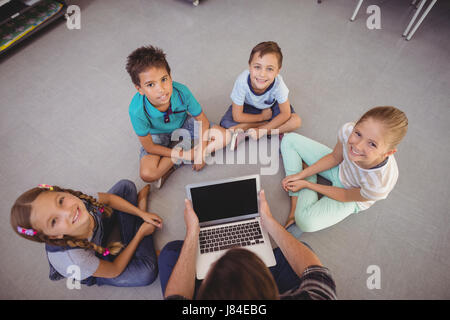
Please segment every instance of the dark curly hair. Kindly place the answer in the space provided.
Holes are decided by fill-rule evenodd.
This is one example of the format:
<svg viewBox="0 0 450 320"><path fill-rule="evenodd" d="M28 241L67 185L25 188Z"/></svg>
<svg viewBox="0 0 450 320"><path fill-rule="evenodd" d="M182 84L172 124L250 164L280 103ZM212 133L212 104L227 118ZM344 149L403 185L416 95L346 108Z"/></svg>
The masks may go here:
<svg viewBox="0 0 450 320"><path fill-rule="evenodd" d="M170 68L168 63L166 59L166 56L162 49L150 45L141 47L133 51L127 58L126 69L130 76L132 81L135 85L140 87L140 83L139 74L145 71L150 68L154 67L159 68L165 68L170 76Z"/></svg>

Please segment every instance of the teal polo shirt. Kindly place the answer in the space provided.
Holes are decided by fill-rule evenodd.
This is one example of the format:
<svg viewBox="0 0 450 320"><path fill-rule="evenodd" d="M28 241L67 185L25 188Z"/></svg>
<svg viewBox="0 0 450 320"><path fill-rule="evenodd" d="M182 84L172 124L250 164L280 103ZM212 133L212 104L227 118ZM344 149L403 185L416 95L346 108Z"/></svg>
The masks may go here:
<svg viewBox="0 0 450 320"><path fill-rule="evenodd" d="M132 125L135 132L138 136L146 136L150 134L170 133L177 129L182 127L189 112L191 116L196 117L200 115L202 111L202 108L188 88L184 85L173 81L173 90L170 101L172 113L162 112L156 109L148 100L145 95L141 95L138 91L133 97L129 107L129 114ZM165 122L165 118L168 117L170 121Z"/></svg>

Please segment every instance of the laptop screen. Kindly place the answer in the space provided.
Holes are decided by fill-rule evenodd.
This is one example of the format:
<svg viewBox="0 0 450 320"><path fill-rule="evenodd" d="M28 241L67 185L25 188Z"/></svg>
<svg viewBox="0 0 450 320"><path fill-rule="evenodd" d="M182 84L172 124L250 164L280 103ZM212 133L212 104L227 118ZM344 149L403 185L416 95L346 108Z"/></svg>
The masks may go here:
<svg viewBox="0 0 450 320"><path fill-rule="evenodd" d="M208 221L230 218L250 214L258 213L257 193L256 178L250 179L191 188L191 195L193 207L198 217L200 223Z"/></svg>

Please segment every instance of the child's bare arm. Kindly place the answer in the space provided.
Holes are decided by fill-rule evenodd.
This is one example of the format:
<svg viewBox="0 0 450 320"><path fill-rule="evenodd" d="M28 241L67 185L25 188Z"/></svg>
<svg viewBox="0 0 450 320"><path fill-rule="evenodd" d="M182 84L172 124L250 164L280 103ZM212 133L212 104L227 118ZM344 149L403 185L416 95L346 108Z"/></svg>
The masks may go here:
<svg viewBox="0 0 450 320"><path fill-rule="evenodd" d="M123 272L133 256L139 244L145 236L146 236L154 232L155 227L148 223L144 222L138 230L136 234L132 240L122 252L118 255L116 259L112 262L101 260L99 265L93 276L97 277L108 278L114 278L118 276Z"/></svg>
<svg viewBox="0 0 450 320"><path fill-rule="evenodd" d="M290 103L288 98L288 100L287 101L281 104L279 104L280 114L274 117L271 121L264 125L258 127L258 129L265 129L269 131L272 129L274 129L278 128L287 121L288 121L291 115Z"/></svg>
<svg viewBox="0 0 450 320"><path fill-rule="evenodd" d="M154 225L159 228L161 228L163 220L157 214L144 211L134 205L121 197L114 194L108 193L104 193L98 192L98 202L107 205L113 209L133 215L141 218L145 221Z"/></svg>
<svg viewBox="0 0 450 320"><path fill-rule="evenodd" d="M369 200L360 195L360 188L354 188L348 189L332 186L328 186L310 182L306 180L297 180L295 181L288 182L283 186L285 191L289 191L296 192L301 190L305 188L315 191L322 194L327 197L341 202L349 202L358 201L363 202Z"/></svg>
<svg viewBox="0 0 450 320"><path fill-rule="evenodd" d="M268 120L272 117L272 113L270 108L264 110L259 114L252 114L244 113L243 110L243 106L236 105L233 101L232 106L232 113L233 119L235 122L244 123L255 123L264 121Z"/></svg>

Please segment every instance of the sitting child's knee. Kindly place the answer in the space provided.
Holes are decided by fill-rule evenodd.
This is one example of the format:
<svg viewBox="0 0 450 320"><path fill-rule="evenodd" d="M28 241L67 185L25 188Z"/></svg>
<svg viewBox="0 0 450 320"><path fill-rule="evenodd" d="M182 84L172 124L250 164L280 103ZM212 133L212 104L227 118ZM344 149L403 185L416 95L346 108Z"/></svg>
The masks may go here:
<svg viewBox="0 0 450 320"><path fill-rule="evenodd" d="M162 249L160 254L160 258L166 255L168 251L169 252L172 251L176 252L180 252L184 242L180 240L175 240L166 244L163 249Z"/></svg>
<svg viewBox="0 0 450 320"><path fill-rule="evenodd" d="M139 274L137 275L135 280L137 284L136 286L147 286L151 284L157 279L158 275L158 265L154 263L148 262L147 262L146 266L140 270Z"/></svg>
<svg viewBox="0 0 450 320"><path fill-rule="evenodd" d="M295 113L291 114L291 120L292 120L295 127L298 128L300 127L302 123L302 118L301 120L300 116Z"/></svg>
<svg viewBox="0 0 450 320"><path fill-rule="evenodd" d="M314 223L314 219L310 219L307 217L301 217L297 218L296 216L296 223L299 228L304 232L313 232L318 230L318 228L316 224Z"/></svg>
<svg viewBox="0 0 450 320"><path fill-rule="evenodd" d="M162 175L156 169L144 168L141 167L140 172L140 176L142 180L149 183L158 180Z"/></svg>
<svg viewBox="0 0 450 320"><path fill-rule="evenodd" d="M295 134L291 133L285 133L283 138L281 141L280 147L282 152L287 148L290 148L291 146L291 144L295 144L294 137Z"/></svg>
<svg viewBox="0 0 450 320"><path fill-rule="evenodd" d="M117 183L123 186L128 188L133 189L133 188L136 189L135 183L133 181L126 179L122 179Z"/></svg>

